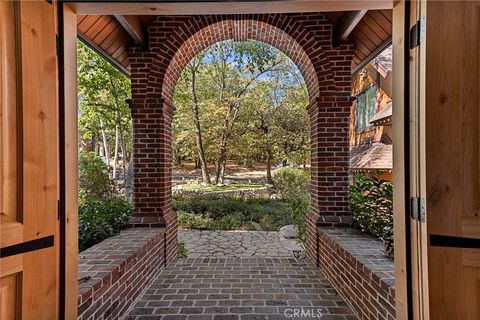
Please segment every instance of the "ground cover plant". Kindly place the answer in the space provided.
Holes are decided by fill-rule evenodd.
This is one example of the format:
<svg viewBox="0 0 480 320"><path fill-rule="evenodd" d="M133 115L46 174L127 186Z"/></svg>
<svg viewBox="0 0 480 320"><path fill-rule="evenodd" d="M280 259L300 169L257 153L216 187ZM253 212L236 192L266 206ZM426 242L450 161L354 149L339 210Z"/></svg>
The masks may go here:
<svg viewBox="0 0 480 320"><path fill-rule="evenodd" d="M265 199L259 198L247 199L232 197L218 197L205 195L203 196L191 197L187 198L181 197L175 197L173 203L174 209L177 213L177 221L180 227L187 229L216 230L254 230L277 231L283 226L291 223L291 219L290 210L287 202L281 200Z"/></svg>

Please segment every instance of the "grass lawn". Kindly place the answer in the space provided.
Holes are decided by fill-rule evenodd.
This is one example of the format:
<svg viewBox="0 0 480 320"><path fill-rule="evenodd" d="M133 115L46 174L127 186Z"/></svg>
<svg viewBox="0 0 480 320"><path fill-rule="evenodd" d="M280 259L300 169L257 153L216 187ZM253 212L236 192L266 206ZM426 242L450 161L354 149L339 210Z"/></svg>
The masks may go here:
<svg viewBox="0 0 480 320"><path fill-rule="evenodd" d="M208 185L195 184L197 183L193 184L178 184L182 186L183 190L200 190L206 192L223 191L227 191L247 189L256 189L264 187L264 185L262 184L248 183L233 183L226 185L222 186Z"/></svg>

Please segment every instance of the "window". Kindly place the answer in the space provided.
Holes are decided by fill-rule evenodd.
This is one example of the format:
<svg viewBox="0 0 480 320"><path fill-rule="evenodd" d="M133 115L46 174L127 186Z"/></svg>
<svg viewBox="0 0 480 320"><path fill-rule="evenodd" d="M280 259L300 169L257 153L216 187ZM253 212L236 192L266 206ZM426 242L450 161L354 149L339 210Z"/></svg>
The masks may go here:
<svg viewBox="0 0 480 320"><path fill-rule="evenodd" d="M369 120L375 115L376 111L376 96L377 86L374 84L365 90L361 93L357 95L356 100L356 131L360 131L371 126Z"/></svg>

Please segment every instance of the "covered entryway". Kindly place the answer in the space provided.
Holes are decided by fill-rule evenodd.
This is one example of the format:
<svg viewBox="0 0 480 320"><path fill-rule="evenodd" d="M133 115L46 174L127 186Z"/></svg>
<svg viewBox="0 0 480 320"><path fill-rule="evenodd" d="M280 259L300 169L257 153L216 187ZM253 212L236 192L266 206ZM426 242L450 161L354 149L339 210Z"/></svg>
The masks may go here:
<svg viewBox="0 0 480 320"><path fill-rule="evenodd" d="M309 87L312 134L312 206L308 218L308 258L315 266L325 257L332 258L330 266L342 266L339 250L329 248L319 230L324 226L349 224L348 195L348 125L351 72L388 42L391 35L371 16L384 9L393 10L394 82L394 102L395 265L395 298L397 319L478 319L480 290L479 239L479 89L480 7L476 1L288 1L250 2L166 2L128 3L73 1L69 2L45 1L5 3L1 5L1 155L1 278L1 317L7 319L75 319L77 315L77 274L76 137L75 46L78 16L84 16L82 37L131 76L133 84L132 102L135 130L135 216L130 223L132 228L110 242L116 250L127 250L120 240L129 240L132 247L142 242L149 250L139 246L135 262L142 261L142 266L129 265L131 274L140 279L116 300L106 307L98 299L105 292L81 292L90 299L85 305L99 307L88 316L112 318L112 311L130 307L142 285L148 287L162 271L173 276L172 284L191 276L187 269L214 268L213 275L223 273L225 267L230 274L259 267L276 274L293 272L292 278L313 267L294 264L283 267L281 261L271 269L269 264L252 266L247 262L237 262L241 267L231 267L227 261L184 262L178 274L170 273L176 250L176 222L171 206L170 125L173 108L171 101L173 86L185 63L208 44L224 39L256 39L270 43L288 54L299 66ZM111 284L125 274L120 262L95 280L99 283ZM342 280L340 273L331 272L328 276L337 289L359 282ZM325 283L319 273L315 273L315 291ZM354 233L330 232L330 237L352 237ZM150 287L160 290L165 282L160 278ZM131 271L148 269L151 276ZM351 317L346 308L341 317ZM353 298L345 301L354 308Z"/></svg>

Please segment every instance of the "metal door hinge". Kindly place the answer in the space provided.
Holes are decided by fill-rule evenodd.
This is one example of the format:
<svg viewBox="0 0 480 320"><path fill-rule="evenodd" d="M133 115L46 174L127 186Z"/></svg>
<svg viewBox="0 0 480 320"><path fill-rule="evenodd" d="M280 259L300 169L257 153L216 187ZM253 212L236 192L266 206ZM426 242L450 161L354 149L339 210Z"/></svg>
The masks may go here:
<svg viewBox="0 0 480 320"><path fill-rule="evenodd" d="M411 218L420 222L425 222L426 211L425 200L425 199L418 197L412 197L411 200L411 205L410 212Z"/></svg>
<svg viewBox="0 0 480 320"><path fill-rule="evenodd" d="M425 37L426 20L425 16L422 16L410 30L409 41L409 49L413 49L420 45L420 43L424 41Z"/></svg>

